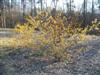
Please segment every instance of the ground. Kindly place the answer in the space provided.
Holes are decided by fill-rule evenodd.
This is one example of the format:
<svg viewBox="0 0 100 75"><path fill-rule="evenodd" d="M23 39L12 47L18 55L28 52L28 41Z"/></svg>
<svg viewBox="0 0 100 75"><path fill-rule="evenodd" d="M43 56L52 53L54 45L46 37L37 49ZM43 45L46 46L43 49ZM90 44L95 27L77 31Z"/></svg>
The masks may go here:
<svg viewBox="0 0 100 75"><path fill-rule="evenodd" d="M31 48L23 47L25 48L20 47L16 48L10 47L6 47L0 46L0 75L100 75L100 36L91 35L87 35L88 39L86 41L78 43L78 44L68 49L72 53L74 61L73 63L61 62L56 62L52 60L48 60L40 57L36 58L32 53L32 49ZM86 49L86 50L81 53L77 54L77 52L76 52L80 47Z"/></svg>

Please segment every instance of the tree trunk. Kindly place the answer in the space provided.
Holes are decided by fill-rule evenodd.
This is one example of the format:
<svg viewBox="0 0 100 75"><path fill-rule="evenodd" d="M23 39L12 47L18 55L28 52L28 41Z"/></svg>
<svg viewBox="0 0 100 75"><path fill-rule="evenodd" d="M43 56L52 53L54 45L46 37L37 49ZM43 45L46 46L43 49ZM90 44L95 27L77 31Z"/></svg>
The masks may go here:
<svg viewBox="0 0 100 75"><path fill-rule="evenodd" d="M87 8L87 4L86 0L84 0L83 5L83 27L82 25L83 28L86 27L86 18Z"/></svg>
<svg viewBox="0 0 100 75"><path fill-rule="evenodd" d="M42 12L43 8L43 0L40 0L41 10Z"/></svg>
<svg viewBox="0 0 100 75"><path fill-rule="evenodd" d="M93 21L94 17L94 12L95 14L94 9L94 0L92 0L92 11L91 18Z"/></svg>
<svg viewBox="0 0 100 75"><path fill-rule="evenodd" d="M25 0L22 0L21 2L23 10L23 14L22 12L23 18L22 23L24 23L25 11L26 5L25 4Z"/></svg>
<svg viewBox="0 0 100 75"><path fill-rule="evenodd" d="M36 6L36 2L37 1L33 0L34 11L34 15L32 16L36 16L37 14Z"/></svg>
<svg viewBox="0 0 100 75"><path fill-rule="evenodd" d="M6 11L5 0L3 0L3 20L2 25L5 29L6 27Z"/></svg>

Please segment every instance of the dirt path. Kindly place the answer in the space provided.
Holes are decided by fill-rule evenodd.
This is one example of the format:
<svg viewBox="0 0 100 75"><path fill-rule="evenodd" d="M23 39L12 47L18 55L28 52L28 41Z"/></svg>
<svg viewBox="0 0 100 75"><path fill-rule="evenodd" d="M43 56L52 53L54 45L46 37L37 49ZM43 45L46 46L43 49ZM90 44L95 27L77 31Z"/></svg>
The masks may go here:
<svg viewBox="0 0 100 75"><path fill-rule="evenodd" d="M87 41L82 42L70 48L69 47L69 52L70 50L72 54L74 59L74 63L58 62L54 63L53 61L49 60L49 61L38 58L38 59L34 57L32 53L33 53L31 48L14 48L4 47L0 47L0 75L100 75L100 36L89 36L91 35L87 36ZM8 30L2 30L4 31L0 31L0 38L7 38L9 39L16 35L15 32L12 32ZM81 48L83 48L83 52L77 54L77 51Z"/></svg>
<svg viewBox="0 0 100 75"><path fill-rule="evenodd" d="M75 60L74 63L70 63L60 62L53 63L52 61L48 61L34 58L34 56L32 54L32 50L29 48L11 48L3 47L5 48L0 48L1 52L0 50L0 75L100 75L100 37L98 36L88 36L89 39L87 41L83 42L80 43L75 46L71 47L73 48L68 49L73 53L74 59ZM83 52L76 55L75 52L76 51L81 47L82 47L86 50L83 50Z"/></svg>

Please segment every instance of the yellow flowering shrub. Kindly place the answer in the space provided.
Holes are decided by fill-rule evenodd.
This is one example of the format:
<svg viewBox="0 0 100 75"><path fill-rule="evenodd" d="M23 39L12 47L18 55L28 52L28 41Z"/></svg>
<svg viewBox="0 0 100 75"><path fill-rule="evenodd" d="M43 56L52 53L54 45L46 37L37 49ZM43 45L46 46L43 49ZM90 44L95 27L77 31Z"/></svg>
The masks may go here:
<svg viewBox="0 0 100 75"><path fill-rule="evenodd" d="M83 29L81 33L85 34L92 31L92 30L96 30L96 31L100 32L100 22L98 21L97 20L96 18L93 22L92 20L92 24L87 26L84 30Z"/></svg>
<svg viewBox="0 0 100 75"><path fill-rule="evenodd" d="M20 36L20 40L21 39L23 43L27 45L41 50L41 47L48 45L51 47L50 49L45 52L47 53L46 56L48 56L49 55L54 57L54 58L59 60L60 61L64 61L65 59L69 61L73 61L70 59L72 59L72 55L65 49L75 45L76 43L77 45L77 42L81 40L85 40L85 34L92 29L94 29L94 28L98 30L100 30L100 29L95 25L100 24L100 22L94 21L93 20L92 26L87 27L84 29L81 28L80 25L75 18L73 18L70 20L70 24L69 21L66 20L69 19L64 16L60 16L62 15L59 13L57 13L54 17L50 15L51 14L44 12L42 12L35 17L34 18L30 16L26 17L26 23L22 24L18 24L15 28L16 31L19 32ZM69 39L74 35L76 35L77 33L77 36L73 37L75 39Z"/></svg>

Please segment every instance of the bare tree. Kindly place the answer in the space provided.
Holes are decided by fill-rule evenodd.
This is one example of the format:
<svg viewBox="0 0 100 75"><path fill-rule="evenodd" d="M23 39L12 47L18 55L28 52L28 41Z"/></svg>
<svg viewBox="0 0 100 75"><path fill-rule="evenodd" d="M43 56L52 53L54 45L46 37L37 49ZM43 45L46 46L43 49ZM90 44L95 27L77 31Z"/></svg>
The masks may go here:
<svg viewBox="0 0 100 75"><path fill-rule="evenodd" d="M1 27L3 27L3 17L2 19L3 15L3 7L4 9L3 4L3 0L0 0L0 15L1 23Z"/></svg>
<svg viewBox="0 0 100 75"><path fill-rule="evenodd" d="M91 18L93 21L95 12L94 9L94 0L92 0L92 11Z"/></svg>
<svg viewBox="0 0 100 75"><path fill-rule="evenodd" d="M42 12L43 9L43 0L38 0L38 2L36 3L40 4L40 8Z"/></svg>
<svg viewBox="0 0 100 75"><path fill-rule="evenodd" d="M6 27L6 7L5 0L3 0L3 8L2 12L3 11L2 21L2 25L5 29Z"/></svg>
<svg viewBox="0 0 100 75"><path fill-rule="evenodd" d="M57 8L57 4L59 0L52 0L52 4L53 3L55 10Z"/></svg>
<svg viewBox="0 0 100 75"><path fill-rule="evenodd" d="M21 0L21 2L23 10L23 20L24 22L25 11L26 5L25 4L25 0Z"/></svg>
<svg viewBox="0 0 100 75"><path fill-rule="evenodd" d="M74 0L66 0L66 4L67 8L66 6L68 14L71 15L71 14L73 10L74 7L75 9L75 6L73 4Z"/></svg>
<svg viewBox="0 0 100 75"><path fill-rule="evenodd" d="M99 8L98 6L100 12L100 0L98 0Z"/></svg>
<svg viewBox="0 0 100 75"><path fill-rule="evenodd" d="M33 16L33 0L29 0L29 1L31 4L31 16Z"/></svg>
<svg viewBox="0 0 100 75"><path fill-rule="evenodd" d="M40 0L41 12L43 9L43 0Z"/></svg>
<svg viewBox="0 0 100 75"><path fill-rule="evenodd" d="M83 29L86 25L86 20L87 8L87 0L84 0L83 3L83 27L82 25Z"/></svg>
<svg viewBox="0 0 100 75"><path fill-rule="evenodd" d="M34 16L38 15L37 14L36 4L36 0L33 0L34 12Z"/></svg>

